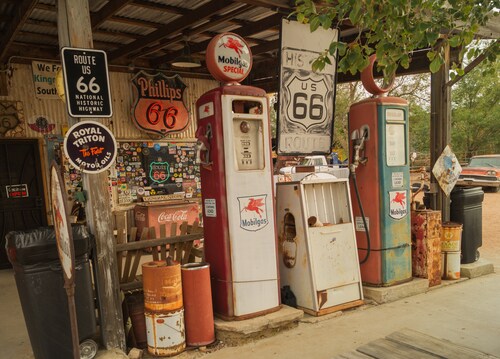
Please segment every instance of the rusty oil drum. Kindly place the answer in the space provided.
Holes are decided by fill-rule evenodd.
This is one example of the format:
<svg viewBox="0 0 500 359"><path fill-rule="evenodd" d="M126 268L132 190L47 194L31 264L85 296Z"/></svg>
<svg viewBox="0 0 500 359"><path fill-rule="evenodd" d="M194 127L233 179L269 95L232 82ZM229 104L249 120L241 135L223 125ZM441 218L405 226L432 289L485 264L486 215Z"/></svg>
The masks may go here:
<svg viewBox="0 0 500 359"><path fill-rule="evenodd" d="M190 263L182 266L181 268L186 329L186 342L188 346L202 346L207 345L215 341L214 323L212 303L212 299L210 275L210 267L208 263Z"/></svg>
<svg viewBox="0 0 500 359"><path fill-rule="evenodd" d="M144 299L145 316L147 336L148 352L153 355L160 356L171 356L181 353L186 347L184 323L183 292L182 294L181 272L180 265L177 263L170 265L163 261L152 261L142 265Z"/></svg>

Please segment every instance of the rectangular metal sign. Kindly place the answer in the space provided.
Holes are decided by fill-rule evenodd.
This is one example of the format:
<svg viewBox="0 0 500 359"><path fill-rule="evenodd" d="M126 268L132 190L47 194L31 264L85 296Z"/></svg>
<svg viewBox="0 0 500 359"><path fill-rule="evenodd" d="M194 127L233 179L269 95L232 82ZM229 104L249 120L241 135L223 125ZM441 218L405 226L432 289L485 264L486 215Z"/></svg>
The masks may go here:
<svg viewBox="0 0 500 359"><path fill-rule="evenodd" d="M112 109L106 52L100 50L72 48L66 47L61 50L64 75L66 101L69 114L73 117L87 117L91 118L108 117L112 117Z"/></svg>
<svg viewBox="0 0 500 359"><path fill-rule="evenodd" d="M313 153L330 154L333 134L336 62L334 57L331 65L327 64L321 72L312 72L312 63L324 50L329 48L330 42L338 40L338 30L318 28L314 33L310 32L309 25L283 19L281 30L281 65L280 76L279 115L277 137L278 146L277 153L281 155L305 155Z"/></svg>

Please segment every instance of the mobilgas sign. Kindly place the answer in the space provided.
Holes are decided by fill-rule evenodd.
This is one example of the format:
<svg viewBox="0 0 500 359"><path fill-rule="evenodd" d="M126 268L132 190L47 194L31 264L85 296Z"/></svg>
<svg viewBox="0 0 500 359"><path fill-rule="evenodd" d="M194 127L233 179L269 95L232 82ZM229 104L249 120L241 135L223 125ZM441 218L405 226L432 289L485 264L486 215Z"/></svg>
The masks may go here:
<svg viewBox="0 0 500 359"><path fill-rule="evenodd" d="M71 48L66 47L61 50L65 84L65 95L69 114L74 117L112 117L112 112L111 97L110 92L108 74L106 52L99 50Z"/></svg>
<svg viewBox="0 0 500 359"><path fill-rule="evenodd" d="M248 76L252 66L252 55L249 47L245 41L238 35L231 33L224 33L214 37L208 45L206 55L207 68L215 79L225 82L240 82Z"/></svg>
<svg viewBox="0 0 500 359"><path fill-rule="evenodd" d="M117 151L117 147L115 139L112 133L103 125L97 122L91 121L83 121L76 124L69 129L64 140L64 151L70 162L73 166L86 173L99 173L109 168L115 161Z"/></svg>

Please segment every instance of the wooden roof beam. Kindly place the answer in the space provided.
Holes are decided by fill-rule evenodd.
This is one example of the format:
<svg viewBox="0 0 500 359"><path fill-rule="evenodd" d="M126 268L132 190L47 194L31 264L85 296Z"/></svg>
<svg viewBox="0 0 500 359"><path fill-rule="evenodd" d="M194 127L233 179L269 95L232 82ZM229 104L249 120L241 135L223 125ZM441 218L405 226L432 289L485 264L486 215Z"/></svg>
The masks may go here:
<svg viewBox="0 0 500 359"><path fill-rule="evenodd" d="M250 36L280 25L280 23L282 16L281 14L275 14L265 18L261 20L248 25L243 28L236 29L233 32L243 37ZM156 58L151 61L152 65L157 66L163 63L171 61L182 54L182 50L178 51L172 52L167 56L164 56ZM209 40L197 43L190 46L190 49L192 54L205 51L208 44L211 41Z"/></svg>
<svg viewBox="0 0 500 359"><path fill-rule="evenodd" d="M207 22L195 28L184 31L183 35L160 42L158 45L144 49L140 52L141 56L147 55L155 52L167 46L180 42L184 40L184 36L191 37L198 34L202 33L207 30L211 28L227 21L249 10L252 7L247 5L241 7L226 14L222 16L218 16L216 19L212 18Z"/></svg>
<svg viewBox="0 0 500 359"><path fill-rule="evenodd" d="M22 0L17 2L17 5L14 10L12 14L11 18L3 32L3 33L0 37L0 63L5 62L5 58L9 47L12 43L15 35L20 31L22 26L24 22L29 16L36 5L38 1L36 0Z"/></svg>
<svg viewBox="0 0 500 359"><path fill-rule="evenodd" d="M92 29L95 29L105 21L118 11L127 5L131 0L110 0L97 12L91 14L91 25Z"/></svg>
<svg viewBox="0 0 500 359"><path fill-rule="evenodd" d="M108 55L108 59L111 61L120 58L144 48L151 44L156 42L173 33L181 32L187 28L192 26L193 22L199 21L210 17L230 6L234 6L234 2L229 0L214 0L196 9L191 11L182 17L167 24L150 34L145 36L144 37L124 46Z"/></svg>

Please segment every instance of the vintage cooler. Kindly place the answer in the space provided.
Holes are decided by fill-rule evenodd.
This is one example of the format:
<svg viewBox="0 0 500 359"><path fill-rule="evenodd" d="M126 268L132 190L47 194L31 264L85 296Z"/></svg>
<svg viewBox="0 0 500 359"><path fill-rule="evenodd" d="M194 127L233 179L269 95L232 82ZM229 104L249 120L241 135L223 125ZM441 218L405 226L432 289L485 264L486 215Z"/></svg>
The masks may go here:
<svg viewBox="0 0 500 359"><path fill-rule="evenodd" d="M160 233L160 225L166 224L166 236L180 235L180 226L185 220L189 224L193 224L194 221L199 219L199 207L197 202L187 201L186 202L164 203L166 202L156 203L140 203L135 206L134 211L135 224L138 229L138 237L142 232L143 228L154 227L157 235L157 237ZM177 233L171 233L171 227L172 223L177 223Z"/></svg>

